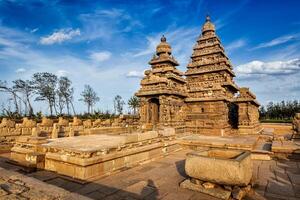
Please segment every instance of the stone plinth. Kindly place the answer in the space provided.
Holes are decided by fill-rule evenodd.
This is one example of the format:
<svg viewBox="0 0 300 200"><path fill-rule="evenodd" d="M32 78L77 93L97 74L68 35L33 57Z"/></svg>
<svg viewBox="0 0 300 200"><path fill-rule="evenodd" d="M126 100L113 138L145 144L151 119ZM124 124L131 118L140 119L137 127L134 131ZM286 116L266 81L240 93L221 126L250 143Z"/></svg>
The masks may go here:
<svg viewBox="0 0 300 200"><path fill-rule="evenodd" d="M140 163L163 155L180 148L174 140L163 138L159 138L157 132L152 131L147 133L140 133L117 136L111 135L92 135L62 138L53 139L50 143L43 145L47 150L45 158L45 169L57 172L57 173L84 180L92 180L121 169L125 167L131 167Z"/></svg>
<svg viewBox="0 0 300 200"><path fill-rule="evenodd" d="M300 146L298 141L298 143L293 141L284 141L278 140L280 141L273 141L272 146L272 152L277 153L282 153L289 154L296 153L300 153Z"/></svg>
<svg viewBox="0 0 300 200"><path fill-rule="evenodd" d="M180 144L185 147L192 148L190 149L207 148L215 148L232 149L249 150L249 151L253 150L257 141L257 137L247 136L228 136L224 137L216 136L193 135L188 135L190 136L186 136L179 139L179 144Z"/></svg>
<svg viewBox="0 0 300 200"><path fill-rule="evenodd" d="M45 155L43 147L41 145L46 143L48 142L45 137L24 136L23 137L19 137L16 141L16 143L12 149L11 150L11 159L21 165L28 167L40 168L44 168L44 159Z"/></svg>
<svg viewBox="0 0 300 200"><path fill-rule="evenodd" d="M188 153L185 165L185 170L188 176L201 180L224 185L230 185L247 186L250 182L252 175L252 164L250 154L251 153L246 151L230 150L218 150L215 149L206 151Z"/></svg>

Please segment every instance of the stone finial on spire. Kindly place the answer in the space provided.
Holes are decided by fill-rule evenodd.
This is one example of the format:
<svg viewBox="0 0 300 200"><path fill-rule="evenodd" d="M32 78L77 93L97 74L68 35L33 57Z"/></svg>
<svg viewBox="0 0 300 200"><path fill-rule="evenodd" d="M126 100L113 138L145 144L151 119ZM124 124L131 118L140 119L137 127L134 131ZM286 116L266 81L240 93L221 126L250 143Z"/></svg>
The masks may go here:
<svg viewBox="0 0 300 200"><path fill-rule="evenodd" d="M162 34L161 41L162 42L166 42L166 37L163 35Z"/></svg>
<svg viewBox="0 0 300 200"><path fill-rule="evenodd" d="M206 22L211 21L210 16L208 13L206 16Z"/></svg>
<svg viewBox="0 0 300 200"><path fill-rule="evenodd" d="M209 15L207 15L206 18L206 20L202 28L202 33L209 32L213 31L213 32L215 31L215 27L214 25L211 21L211 19Z"/></svg>

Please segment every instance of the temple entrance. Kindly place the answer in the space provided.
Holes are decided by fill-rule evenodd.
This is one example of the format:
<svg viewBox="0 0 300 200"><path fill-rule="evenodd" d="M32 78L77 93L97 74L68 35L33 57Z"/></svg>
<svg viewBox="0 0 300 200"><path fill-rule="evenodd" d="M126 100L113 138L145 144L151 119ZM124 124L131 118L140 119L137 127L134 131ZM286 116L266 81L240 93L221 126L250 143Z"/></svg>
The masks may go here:
<svg viewBox="0 0 300 200"><path fill-rule="evenodd" d="M231 126L231 128L236 129L238 128L238 107L237 105L233 103L229 103L228 107L229 109L228 118L229 116L229 122Z"/></svg>
<svg viewBox="0 0 300 200"><path fill-rule="evenodd" d="M148 123L152 123L154 125L158 123L159 121L159 106L160 108L159 100L157 98L153 98L149 100L148 113Z"/></svg>

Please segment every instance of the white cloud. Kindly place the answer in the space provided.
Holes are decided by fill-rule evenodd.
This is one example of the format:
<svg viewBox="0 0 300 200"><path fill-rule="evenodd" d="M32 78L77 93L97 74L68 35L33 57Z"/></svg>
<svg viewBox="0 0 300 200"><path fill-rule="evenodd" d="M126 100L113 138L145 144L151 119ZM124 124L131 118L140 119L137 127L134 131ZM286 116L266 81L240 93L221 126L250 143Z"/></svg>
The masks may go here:
<svg viewBox="0 0 300 200"><path fill-rule="evenodd" d="M141 22L137 19L133 18L130 14L125 11L120 9L115 9L114 8L110 9L102 10L104 9L98 9L93 12L80 14L79 19L83 25L82 30L82 37L79 39L89 41L101 38L102 39L109 40L115 36L120 37L120 34L131 31L132 29L136 29L142 26Z"/></svg>
<svg viewBox="0 0 300 200"><path fill-rule="evenodd" d="M286 43L294 40L298 40L300 34L292 34L288 35L285 35L274 39L268 42L262 43L253 48L252 49L252 50L264 48L271 47Z"/></svg>
<svg viewBox="0 0 300 200"><path fill-rule="evenodd" d="M39 29L40 28L35 28L29 31L32 33L34 33L38 31Z"/></svg>
<svg viewBox="0 0 300 200"><path fill-rule="evenodd" d="M102 62L110 59L111 55L111 52L107 51L101 51L99 52L94 52L90 54L90 59L97 63L98 62Z"/></svg>
<svg viewBox="0 0 300 200"><path fill-rule="evenodd" d="M132 56L136 57L143 56L155 53L155 49L158 44L159 44L160 40L159 38L162 37L159 34L153 37L149 36L146 37L147 43L147 47L143 50L139 51Z"/></svg>
<svg viewBox="0 0 300 200"><path fill-rule="evenodd" d="M71 40L73 37L78 36L81 34L80 30L78 29L63 29L56 31L50 35L45 37L41 37L40 42L41 44L45 45L49 45L57 43L61 43L67 40Z"/></svg>
<svg viewBox="0 0 300 200"><path fill-rule="evenodd" d="M245 39L240 39L236 40L227 45L226 44L225 50L229 51L227 52L233 51L240 48L245 46L247 43Z"/></svg>
<svg viewBox="0 0 300 200"><path fill-rule="evenodd" d="M236 71L240 74L245 74L249 75L253 74L272 75L277 75L290 74L295 73L300 71L300 59L291 59L293 60L283 61L279 61L267 62L259 61L255 60L248 63L237 66L237 70Z"/></svg>
<svg viewBox="0 0 300 200"><path fill-rule="evenodd" d="M144 76L144 72L139 72L141 71L132 70L134 71L129 71L126 75L126 77L131 78L142 78Z"/></svg>
<svg viewBox="0 0 300 200"><path fill-rule="evenodd" d="M26 72L26 69L22 68L18 68L15 72L19 74Z"/></svg>
<svg viewBox="0 0 300 200"><path fill-rule="evenodd" d="M146 37L147 43L142 49L134 53L133 52L133 57L138 57L147 56L148 60L152 59L151 58L151 54L154 54L156 51L156 47L160 42L160 38L164 35L166 36L167 40L167 41L171 46L172 50L172 54L175 58L180 64L183 68L186 65L192 52L192 47L196 42L196 37L199 35L200 31L198 27L196 28L189 28L181 27L183 28L178 28L170 27L172 28L168 28L165 32L158 33L154 35L151 35Z"/></svg>
<svg viewBox="0 0 300 200"><path fill-rule="evenodd" d="M70 73L68 71L64 70L60 69L62 70L58 70L56 73L56 75L60 77L65 76L66 76Z"/></svg>

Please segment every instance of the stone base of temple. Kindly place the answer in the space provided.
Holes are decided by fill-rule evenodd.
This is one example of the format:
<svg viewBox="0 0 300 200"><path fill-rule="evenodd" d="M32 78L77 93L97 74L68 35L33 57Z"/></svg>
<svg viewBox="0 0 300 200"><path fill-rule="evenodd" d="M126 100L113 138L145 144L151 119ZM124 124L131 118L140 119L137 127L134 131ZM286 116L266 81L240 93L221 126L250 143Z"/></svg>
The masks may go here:
<svg viewBox="0 0 300 200"><path fill-rule="evenodd" d="M242 126L242 125L238 127L238 134L244 135L247 134L260 134L263 130L263 128L259 125L261 124L255 124L257 125Z"/></svg>
<svg viewBox="0 0 300 200"><path fill-rule="evenodd" d="M193 126L187 126L186 129L187 132L190 132L194 134L206 135L223 136L232 134L232 132L230 128L208 128Z"/></svg>

